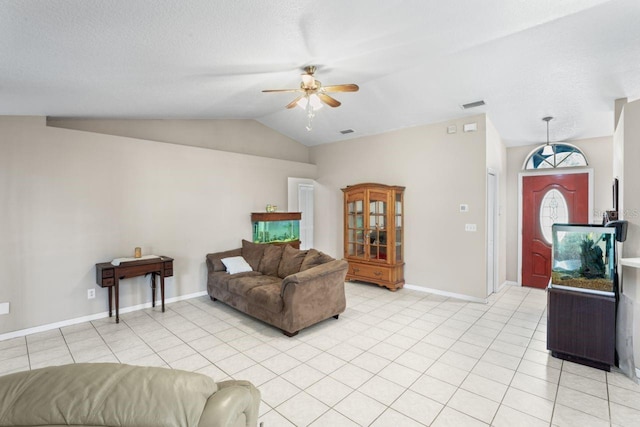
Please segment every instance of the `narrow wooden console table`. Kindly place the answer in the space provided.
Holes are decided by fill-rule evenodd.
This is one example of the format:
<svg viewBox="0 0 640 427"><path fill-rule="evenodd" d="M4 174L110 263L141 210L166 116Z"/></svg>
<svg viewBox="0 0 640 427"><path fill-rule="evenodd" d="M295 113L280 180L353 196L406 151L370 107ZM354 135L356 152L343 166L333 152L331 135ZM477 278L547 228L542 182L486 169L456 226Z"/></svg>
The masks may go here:
<svg viewBox="0 0 640 427"><path fill-rule="evenodd" d="M152 299L152 306L155 307L156 284L156 276L160 277L160 283L162 306L162 312L165 312L164 282L164 278L173 276L173 259L165 256L161 256L157 258L148 259L137 261L123 262L118 267L109 262L105 262L96 264L96 279L99 286L108 288L109 304L109 317L112 317L112 289L115 289L115 311L116 323L119 323L119 284L120 280L144 275L151 274Z"/></svg>

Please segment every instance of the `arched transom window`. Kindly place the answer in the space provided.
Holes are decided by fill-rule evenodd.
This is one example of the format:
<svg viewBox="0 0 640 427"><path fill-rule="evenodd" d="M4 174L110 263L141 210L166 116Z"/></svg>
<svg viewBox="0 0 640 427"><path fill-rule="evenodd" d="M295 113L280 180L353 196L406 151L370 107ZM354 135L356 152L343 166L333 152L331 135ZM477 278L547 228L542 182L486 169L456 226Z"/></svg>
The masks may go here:
<svg viewBox="0 0 640 427"><path fill-rule="evenodd" d="M523 168L527 170L573 167L587 166L588 164L586 157L578 147L567 143L555 143L550 145L545 144L538 147L531 152L525 161Z"/></svg>

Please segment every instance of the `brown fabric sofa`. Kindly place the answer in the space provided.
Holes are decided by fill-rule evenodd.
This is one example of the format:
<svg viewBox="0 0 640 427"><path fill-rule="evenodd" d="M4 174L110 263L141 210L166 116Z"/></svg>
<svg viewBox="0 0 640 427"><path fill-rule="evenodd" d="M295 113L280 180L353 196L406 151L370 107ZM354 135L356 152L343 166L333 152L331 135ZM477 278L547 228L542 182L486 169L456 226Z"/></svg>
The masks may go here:
<svg viewBox="0 0 640 427"><path fill-rule="evenodd" d="M243 240L241 248L206 255L208 274L207 291L213 301L219 300L249 315L279 328L288 336L292 336L302 329L331 317L337 318L346 308L344 282L348 266L347 261L335 259L314 249L306 251L296 249L288 245L279 245L257 244ZM228 273L221 259L242 256L251 267L252 271L233 274Z"/></svg>
<svg viewBox="0 0 640 427"><path fill-rule="evenodd" d="M147 367L108 363L86 363L65 365L20 372L0 377L0 426L45 426L58 427L70 425L79 426L132 427L256 427L261 396L259 390L247 381L234 380L217 383L209 377L198 373L155 367Z"/></svg>

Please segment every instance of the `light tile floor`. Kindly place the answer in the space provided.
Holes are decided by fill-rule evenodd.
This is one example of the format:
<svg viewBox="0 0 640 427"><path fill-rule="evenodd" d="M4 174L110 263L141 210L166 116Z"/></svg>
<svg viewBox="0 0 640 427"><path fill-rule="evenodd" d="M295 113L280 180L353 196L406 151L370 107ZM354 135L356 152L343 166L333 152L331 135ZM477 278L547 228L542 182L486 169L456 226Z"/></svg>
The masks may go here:
<svg viewBox="0 0 640 427"><path fill-rule="evenodd" d="M266 427L307 426L387 426L398 427L427 426L640 426L640 386L618 372L609 373L552 358L546 350L546 294L541 290L507 286L486 304L471 303L405 289L394 293L373 285L346 283L348 307L338 320L329 319L288 338L275 329L206 297L169 304L165 313L153 308L122 315L120 325L108 318L0 342L0 374L74 362L114 362L167 367L200 372L217 379L250 379L262 392L260 419Z"/></svg>

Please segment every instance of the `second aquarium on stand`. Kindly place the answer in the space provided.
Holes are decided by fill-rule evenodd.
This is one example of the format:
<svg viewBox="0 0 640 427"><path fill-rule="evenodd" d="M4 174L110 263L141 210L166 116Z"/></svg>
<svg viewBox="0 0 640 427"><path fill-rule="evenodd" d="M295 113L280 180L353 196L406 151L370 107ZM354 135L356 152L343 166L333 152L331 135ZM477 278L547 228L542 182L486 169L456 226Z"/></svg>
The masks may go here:
<svg viewBox="0 0 640 427"><path fill-rule="evenodd" d="M616 308L618 287L616 269L616 227L589 225L553 224L552 229L553 244L552 251L552 271L547 296L548 301L547 314L547 347L555 357L609 371L611 366L615 365Z"/></svg>

